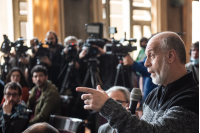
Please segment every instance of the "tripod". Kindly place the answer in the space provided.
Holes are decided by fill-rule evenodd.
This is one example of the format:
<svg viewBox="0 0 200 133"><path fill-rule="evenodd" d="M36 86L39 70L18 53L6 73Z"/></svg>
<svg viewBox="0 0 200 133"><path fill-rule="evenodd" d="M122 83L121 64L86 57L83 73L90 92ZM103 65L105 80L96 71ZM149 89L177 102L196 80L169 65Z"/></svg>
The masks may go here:
<svg viewBox="0 0 200 133"><path fill-rule="evenodd" d="M99 60L98 62L97 58L89 58L88 63L89 68L88 69L82 85L84 87L85 87L87 82L89 78L90 75L91 77L91 81L93 89L94 87L95 89L97 85L103 86L101 85L103 85L97 70L97 65L99 64ZM90 111L86 112L88 113L87 116L89 115L93 115L89 117L91 117L91 120L87 122L89 123L91 132L96 132L94 131L99 128L95 128L97 127L98 123L95 122L96 116L93 116L97 113L95 111L95 113ZM73 113L77 113L76 112L81 110L84 104L82 100L81 99L82 92L81 94L80 92L77 98L73 109ZM83 110L84 112L84 109Z"/></svg>
<svg viewBox="0 0 200 133"><path fill-rule="evenodd" d="M83 86L85 86L88 80L90 74L91 78L92 87L94 88L98 85L102 85L101 86L103 85L99 75L97 71L97 65L99 64L99 60L98 62L97 58L90 58L88 62L89 69L88 67L88 69L82 85Z"/></svg>
<svg viewBox="0 0 200 133"><path fill-rule="evenodd" d="M5 62L4 63L1 67L1 80L5 82L6 78L7 75L11 67L9 63L9 61L10 57L8 56L3 56L0 58L4 57Z"/></svg>
<svg viewBox="0 0 200 133"><path fill-rule="evenodd" d="M88 69L82 85L84 87L86 84L88 80L90 74L91 77L92 87L95 88L97 84L98 85L102 85L101 86L103 85L101 80L98 74L97 69L97 65L99 64L99 60L98 62L97 58L91 58L88 60L88 64L89 68ZM74 112L78 111L77 110L77 106L78 107L81 100L81 96L82 94L81 92L79 93L74 106L73 111Z"/></svg>
<svg viewBox="0 0 200 133"><path fill-rule="evenodd" d="M124 73L123 58L127 55L121 54L117 54L119 60L119 64L117 66L117 71L115 79L114 86L118 85L117 84L118 79L119 77L120 72L122 75L123 86L125 87L126 86ZM128 79L130 80L130 76L131 75L127 74L128 75ZM128 82L130 83L130 88L132 86L131 83L132 82Z"/></svg>
<svg viewBox="0 0 200 133"><path fill-rule="evenodd" d="M66 64L61 72L58 77L58 80L60 78L63 72L67 69L63 82L61 87L60 94L62 94L67 90L65 89L69 88L70 82L69 78L72 73L76 78L78 84L76 85L79 86L80 86L80 82L79 77L77 71L72 70L75 68L75 61L73 58L73 61L69 61L68 65L67 62ZM68 69L67 67L68 66Z"/></svg>

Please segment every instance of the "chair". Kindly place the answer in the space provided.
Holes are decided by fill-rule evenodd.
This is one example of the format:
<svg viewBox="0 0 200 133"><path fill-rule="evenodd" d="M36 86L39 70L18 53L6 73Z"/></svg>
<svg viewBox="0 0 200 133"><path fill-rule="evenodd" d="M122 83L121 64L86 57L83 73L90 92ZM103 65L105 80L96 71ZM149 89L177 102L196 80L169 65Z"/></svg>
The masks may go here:
<svg viewBox="0 0 200 133"><path fill-rule="evenodd" d="M72 96L62 95L60 96L61 100L61 116L64 116L71 117L72 113L73 112L71 112L73 107L75 103L75 98Z"/></svg>
<svg viewBox="0 0 200 133"><path fill-rule="evenodd" d="M50 121L49 123L54 127L61 133L84 133L85 131L85 122L83 120L75 118L66 117L55 115L51 115L50 117Z"/></svg>

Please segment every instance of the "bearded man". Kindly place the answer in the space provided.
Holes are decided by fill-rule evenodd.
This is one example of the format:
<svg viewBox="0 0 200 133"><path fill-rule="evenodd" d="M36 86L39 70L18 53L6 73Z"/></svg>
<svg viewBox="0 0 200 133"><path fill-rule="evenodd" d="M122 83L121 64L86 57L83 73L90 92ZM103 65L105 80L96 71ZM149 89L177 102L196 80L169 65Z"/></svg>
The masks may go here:
<svg viewBox="0 0 200 133"><path fill-rule="evenodd" d="M59 114L60 110L60 96L56 87L56 86L49 81L46 79L48 79L47 70L45 67L40 65L36 65L32 70L31 72L33 77L32 76L33 84L34 82L36 86L31 90L31 95L30 93L29 99L27 104L29 109L33 111L29 122L29 125L40 122L48 122L51 114Z"/></svg>
<svg viewBox="0 0 200 133"><path fill-rule="evenodd" d="M112 128L116 129L117 133L128 133L132 132L143 133L153 133L157 132L162 133L192 133L199 132L199 89L197 84L194 80L191 72L186 70L185 66L186 60L186 52L184 44L182 40L176 33L172 32L163 32L156 35L150 39L147 45L145 52L147 56L146 60L145 65L148 69L149 73L151 73L152 80L154 84L158 84L159 86L153 90L147 97L143 105L143 115L140 119L133 115L119 104L108 96L98 85L97 90L83 87L78 87L77 91L88 93L81 96L85 104L84 108L99 111L102 116L108 120L109 124Z"/></svg>

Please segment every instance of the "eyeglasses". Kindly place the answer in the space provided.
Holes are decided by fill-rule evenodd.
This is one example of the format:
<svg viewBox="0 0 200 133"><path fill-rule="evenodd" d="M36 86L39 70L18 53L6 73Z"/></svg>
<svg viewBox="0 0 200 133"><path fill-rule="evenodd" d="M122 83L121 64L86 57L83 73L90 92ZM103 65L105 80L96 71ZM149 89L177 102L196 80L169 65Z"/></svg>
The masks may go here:
<svg viewBox="0 0 200 133"><path fill-rule="evenodd" d="M126 101L115 100L117 101L117 103L121 104L125 102L126 103L128 102Z"/></svg>
<svg viewBox="0 0 200 133"><path fill-rule="evenodd" d="M8 93L4 94L8 97L10 97L12 95L12 97L15 97L19 95L20 94L13 93L13 94Z"/></svg>

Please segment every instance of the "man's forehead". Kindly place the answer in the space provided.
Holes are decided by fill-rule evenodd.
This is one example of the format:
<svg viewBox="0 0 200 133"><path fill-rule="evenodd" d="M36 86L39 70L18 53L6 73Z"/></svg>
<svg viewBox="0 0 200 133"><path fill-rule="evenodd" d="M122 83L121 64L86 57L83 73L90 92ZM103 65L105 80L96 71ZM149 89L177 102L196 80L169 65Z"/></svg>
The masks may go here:
<svg viewBox="0 0 200 133"><path fill-rule="evenodd" d="M40 74L44 75L44 73L42 72L34 72L33 75L42 75Z"/></svg>
<svg viewBox="0 0 200 133"><path fill-rule="evenodd" d="M150 52L151 51L157 52L157 51L159 47L158 48L159 44L159 42L156 38L155 40L150 40L147 45L145 52L146 53Z"/></svg>
<svg viewBox="0 0 200 133"><path fill-rule="evenodd" d="M5 90L7 91L5 92L17 92L18 94L18 89L15 89L9 88Z"/></svg>

